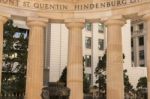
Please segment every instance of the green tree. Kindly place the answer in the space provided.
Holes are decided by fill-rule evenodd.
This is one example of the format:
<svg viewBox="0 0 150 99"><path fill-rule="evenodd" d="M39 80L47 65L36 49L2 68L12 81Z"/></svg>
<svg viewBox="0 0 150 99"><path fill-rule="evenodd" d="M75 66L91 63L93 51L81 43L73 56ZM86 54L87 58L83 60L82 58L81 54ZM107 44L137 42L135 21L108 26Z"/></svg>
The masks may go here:
<svg viewBox="0 0 150 99"><path fill-rule="evenodd" d="M28 39L28 31L26 29L22 29L18 28L13 25L13 20L8 20L4 26L4 39L3 54L4 58L3 59L3 64L2 81L2 93L17 92L21 92L25 91L25 77L26 73L27 57Z"/></svg>
<svg viewBox="0 0 150 99"><path fill-rule="evenodd" d="M106 99L106 52L103 57L100 59L99 60L96 68L95 69L95 74L98 79L96 81L97 85L98 83L99 88L99 92L100 96L104 99Z"/></svg>
<svg viewBox="0 0 150 99"><path fill-rule="evenodd" d="M136 88L138 89L147 88L147 77L143 77L139 78Z"/></svg>
<svg viewBox="0 0 150 99"><path fill-rule="evenodd" d="M136 87L137 89L137 96L141 98L142 99L147 99L147 77L142 77L140 78L139 79Z"/></svg>
<svg viewBox="0 0 150 99"><path fill-rule="evenodd" d="M122 71L124 72L124 89L125 93L130 93L128 92L133 90L133 87L129 81L129 76L127 74L127 70Z"/></svg>

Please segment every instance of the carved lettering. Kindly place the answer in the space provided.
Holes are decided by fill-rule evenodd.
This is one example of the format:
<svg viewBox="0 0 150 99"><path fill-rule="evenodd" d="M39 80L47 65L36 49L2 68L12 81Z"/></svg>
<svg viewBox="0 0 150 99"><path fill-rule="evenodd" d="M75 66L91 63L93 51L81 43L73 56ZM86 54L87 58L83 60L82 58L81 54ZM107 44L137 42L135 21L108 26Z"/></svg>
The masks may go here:
<svg viewBox="0 0 150 99"><path fill-rule="evenodd" d="M50 3L46 2L39 2L35 1L33 2L29 0L27 0L23 2L20 1L22 0L0 0L0 4L4 5L15 6L29 8L35 9L46 10L62 11L76 10L75 11L93 10L100 9L102 9L115 7L119 7L126 6L132 4L138 3L144 1L142 0L113 0L100 2L92 3L79 4L75 4L72 6L70 6L64 3L64 4L61 3L55 4L48 2ZM19 4L21 5L18 5Z"/></svg>
<svg viewBox="0 0 150 99"><path fill-rule="evenodd" d="M30 2L23 2L23 6L26 7L30 7Z"/></svg>
<svg viewBox="0 0 150 99"><path fill-rule="evenodd" d="M75 5L74 9L77 10L89 10L101 8L105 8L114 7L123 6L127 5L127 0L113 0L115 1L105 2L97 3L93 4L95 3L91 4L87 4Z"/></svg>
<svg viewBox="0 0 150 99"><path fill-rule="evenodd" d="M67 10L68 9L67 5L54 4L50 4L40 3L34 3L33 6L35 8L49 10Z"/></svg>
<svg viewBox="0 0 150 99"><path fill-rule="evenodd" d="M16 0L0 0L0 4L10 5L11 6L18 6L18 2L20 1Z"/></svg>

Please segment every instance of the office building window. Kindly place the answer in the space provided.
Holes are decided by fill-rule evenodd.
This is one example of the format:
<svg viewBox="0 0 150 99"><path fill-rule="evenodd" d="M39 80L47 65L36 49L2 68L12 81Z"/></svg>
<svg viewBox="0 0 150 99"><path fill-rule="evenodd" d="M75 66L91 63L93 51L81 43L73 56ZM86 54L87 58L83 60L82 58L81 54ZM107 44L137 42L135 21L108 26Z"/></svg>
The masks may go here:
<svg viewBox="0 0 150 99"><path fill-rule="evenodd" d="M85 29L88 31L92 31L92 23L86 23L85 25Z"/></svg>
<svg viewBox="0 0 150 99"><path fill-rule="evenodd" d="M98 24L98 32L100 33L104 33L104 24Z"/></svg>
<svg viewBox="0 0 150 99"><path fill-rule="evenodd" d="M133 37L131 40L131 47L133 47Z"/></svg>
<svg viewBox="0 0 150 99"><path fill-rule="evenodd" d="M144 50L140 50L142 51L139 51L139 58L140 60L144 60Z"/></svg>
<svg viewBox="0 0 150 99"><path fill-rule="evenodd" d="M88 82L91 84L91 74L87 74L86 72L85 76Z"/></svg>
<svg viewBox="0 0 150 99"><path fill-rule="evenodd" d="M138 25L139 30L142 31L143 31L144 27L143 23L142 23Z"/></svg>
<svg viewBox="0 0 150 99"><path fill-rule="evenodd" d="M85 40L85 47L90 49L91 47L91 37L86 37Z"/></svg>
<svg viewBox="0 0 150 99"><path fill-rule="evenodd" d="M131 26L131 34L133 31L133 26Z"/></svg>
<svg viewBox="0 0 150 99"><path fill-rule="evenodd" d="M142 46L144 45L144 37L142 36L143 37L139 37L139 45Z"/></svg>
<svg viewBox="0 0 150 99"><path fill-rule="evenodd" d="M87 67L91 67L91 55L85 55L85 66Z"/></svg>
<svg viewBox="0 0 150 99"><path fill-rule="evenodd" d="M102 39L98 39L98 49L100 50L104 50L104 40Z"/></svg>
<svg viewBox="0 0 150 99"><path fill-rule="evenodd" d="M133 63L134 60L134 52L131 52L131 57Z"/></svg>
<svg viewBox="0 0 150 99"><path fill-rule="evenodd" d="M145 64L140 64L140 67L145 67Z"/></svg>

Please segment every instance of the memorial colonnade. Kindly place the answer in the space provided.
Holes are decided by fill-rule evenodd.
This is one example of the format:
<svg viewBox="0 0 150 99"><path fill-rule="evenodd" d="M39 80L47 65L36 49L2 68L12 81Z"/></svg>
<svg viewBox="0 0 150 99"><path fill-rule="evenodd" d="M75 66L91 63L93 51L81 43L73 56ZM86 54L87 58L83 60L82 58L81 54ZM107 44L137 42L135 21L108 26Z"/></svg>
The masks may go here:
<svg viewBox="0 0 150 99"><path fill-rule="evenodd" d="M43 80L44 50L44 34L46 26L47 26L48 20L47 18L34 18L28 17L27 20L27 24L30 29L29 40L28 58L27 69L26 91L25 95L25 99L41 99L41 90L43 86ZM103 21L104 23L107 27L107 59L107 99L124 99L124 94L123 75L123 68L122 47L121 28L125 23L125 19L121 18L117 19L108 18L107 20ZM69 31L68 60L68 64L67 85L70 89L71 90L70 99L83 99L83 76L82 55L82 30L84 26L85 20L86 19L75 19L71 18L73 19L64 19L64 22ZM150 38L150 14L147 14L143 16L143 20L145 20L147 24L147 36L146 45L147 43L146 51L147 55L146 59L146 63L148 72L148 92L150 92L150 44L149 46ZM8 17L4 15L0 15L0 64L2 64L3 41L3 26L9 17ZM0 66L0 72L3 71L2 70L2 66ZM150 99L150 94L148 94L148 99ZM0 80L2 75L1 73L0 73Z"/></svg>

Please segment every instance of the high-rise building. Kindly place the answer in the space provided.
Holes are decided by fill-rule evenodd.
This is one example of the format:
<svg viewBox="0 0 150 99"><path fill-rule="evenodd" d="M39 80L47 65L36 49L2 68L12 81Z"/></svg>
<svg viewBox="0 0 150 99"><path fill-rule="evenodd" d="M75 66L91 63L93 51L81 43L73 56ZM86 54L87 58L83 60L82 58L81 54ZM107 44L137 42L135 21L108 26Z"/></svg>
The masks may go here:
<svg viewBox="0 0 150 99"><path fill-rule="evenodd" d="M139 78L142 77L147 77L147 67L145 63L146 59L145 59L147 54L146 53L146 39L147 31L146 26L143 20L142 20L138 18L139 19L135 19L131 21L131 27L130 25L131 30L130 28L131 32L131 44L130 42L131 46L130 44L131 50L131 66L127 68L129 76L131 82L134 86L135 88ZM125 44L127 44L126 42Z"/></svg>
<svg viewBox="0 0 150 99"><path fill-rule="evenodd" d="M135 67L144 67L146 66L145 62L145 58L146 54L144 50L146 46L145 47L146 33L145 28L146 28L143 21L139 19L135 20L132 21L131 32L132 37L131 38L133 39L131 39L132 55L132 66Z"/></svg>
<svg viewBox="0 0 150 99"><path fill-rule="evenodd" d="M86 77L88 77L91 83L91 85L94 85L96 80L95 73L95 69L98 63L99 59L100 58L104 55L105 49L104 39L105 37L104 38L105 30L104 25L100 23L87 23L86 22L85 27L83 30L83 55L85 62L84 60L84 65Z"/></svg>

